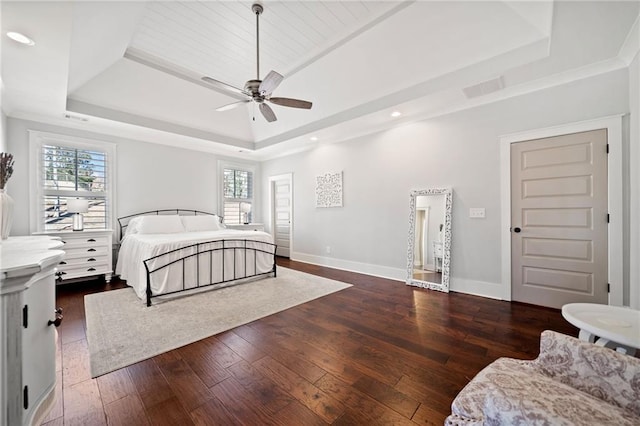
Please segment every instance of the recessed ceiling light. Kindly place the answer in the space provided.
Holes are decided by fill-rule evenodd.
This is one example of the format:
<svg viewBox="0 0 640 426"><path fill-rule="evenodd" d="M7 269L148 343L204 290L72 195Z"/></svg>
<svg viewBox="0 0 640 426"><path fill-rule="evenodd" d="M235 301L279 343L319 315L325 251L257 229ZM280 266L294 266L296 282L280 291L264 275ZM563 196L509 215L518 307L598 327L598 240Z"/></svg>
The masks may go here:
<svg viewBox="0 0 640 426"><path fill-rule="evenodd" d="M30 38L20 33L16 32L11 32L11 31L6 33L7 36L13 40L19 43L31 46L35 45L35 41Z"/></svg>
<svg viewBox="0 0 640 426"><path fill-rule="evenodd" d="M401 112L397 111L395 111L391 113L391 117L398 117L402 115Z"/></svg>
<svg viewBox="0 0 640 426"><path fill-rule="evenodd" d="M313 136L309 139L312 141L318 141L318 137L314 136Z"/></svg>

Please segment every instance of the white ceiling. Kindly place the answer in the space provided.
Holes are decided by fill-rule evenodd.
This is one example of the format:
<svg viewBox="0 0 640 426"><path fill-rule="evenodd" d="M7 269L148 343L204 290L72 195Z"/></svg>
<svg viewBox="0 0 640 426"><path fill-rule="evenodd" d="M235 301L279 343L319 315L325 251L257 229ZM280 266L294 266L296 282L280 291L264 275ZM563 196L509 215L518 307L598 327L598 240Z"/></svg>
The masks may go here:
<svg viewBox="0 0 640 426"><path fill-rule="evenodd" d="M248 1L125 2L1 2L2 33L11 30L22 31L37 41L34 47L25 47L2 36L2 109L9 116L56 122L67 113L89 121L67 120L67 125L133 138L258 159L281 155L314 145L308 140L313 134L323 141L336 141L410 121L487 102L552 85L561 80L578 78L626 66L637 49L639 1L568 2L350 1L263 1L265 10L260 19L260 76L272 69L286 76L273 95L314 101L311 111L272 106L279 120L268 124L252 103L224 113L214 109L236 100L200 80L205 75L241 88L246 80L256 78L255 19ZM462 89L501 76L504 89L469 100ZM401 119L390 119L389 113L396 109L403 112Z"/></svg>

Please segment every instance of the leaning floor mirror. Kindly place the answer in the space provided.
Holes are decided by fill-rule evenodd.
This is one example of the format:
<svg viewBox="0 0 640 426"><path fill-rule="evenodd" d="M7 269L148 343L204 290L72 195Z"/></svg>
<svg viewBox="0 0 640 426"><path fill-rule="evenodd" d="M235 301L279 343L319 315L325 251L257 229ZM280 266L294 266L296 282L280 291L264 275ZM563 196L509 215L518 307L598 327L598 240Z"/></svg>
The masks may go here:
<svg viewBox="0 0 640 426"><path fill-rule="evenodd" d="M431 189L415 190L410 193L410 209L406 284L430 289L449 292L451 234L452 202L452 188L433 188Z"/></svg>

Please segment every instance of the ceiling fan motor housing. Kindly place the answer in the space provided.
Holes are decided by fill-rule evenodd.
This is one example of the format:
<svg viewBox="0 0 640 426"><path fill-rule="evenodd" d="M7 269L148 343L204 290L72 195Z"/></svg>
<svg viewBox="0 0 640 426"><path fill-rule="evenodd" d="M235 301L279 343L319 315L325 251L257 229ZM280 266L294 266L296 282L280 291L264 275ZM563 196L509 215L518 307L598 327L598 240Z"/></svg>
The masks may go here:
<svg viewBox="0 0 640 426"><path fill-rule="evenodd" d="M244 90L250 94L254 101L261 103L264 101L264 95L260 93L259 88L262 81L257 79L253 80L250 80L245 83Z"/></svg>

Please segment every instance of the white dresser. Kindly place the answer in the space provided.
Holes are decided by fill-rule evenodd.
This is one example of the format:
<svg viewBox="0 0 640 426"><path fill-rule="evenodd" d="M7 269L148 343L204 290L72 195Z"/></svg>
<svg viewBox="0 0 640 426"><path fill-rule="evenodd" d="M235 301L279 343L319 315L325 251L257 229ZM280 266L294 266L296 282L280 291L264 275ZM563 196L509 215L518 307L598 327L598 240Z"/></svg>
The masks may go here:
<svg viewBox="0 0 640 426"><path fill-rule="evenodd" d="M251 223L247 224L226 224L225 226L229 229L243 230L264 231L264 225L260 223Z"/></svg>
<svg viewBox="0 0 640 426"><path fill-rule="evenodd" d="M69 231L37 233L39 235L55 236L60 238L64 245L65 257L60 261L57 274L62 281L81 278L85 278L98 275L104 275L106 282L110 282L113 273L112 230L85 230L83 231Z"/></svg>
<svg viewBox="0 0 640 426"><path fill-rule="evenodd" d="M62 259L64 252L56 249L63 247L60 241L45 236L35 237L12 237L0 243L0 363L2 370L0 376L0 425L24 425L41 424L55 400L56 363L56 334L54 330L56 325L55 300L55 268Z"/></svg>
<svg viewBox="0 0 640 426"><path fill-rule="evenodd" d="M437 272L442 272L443 252L443 243L439 241L435 241L432 243L433 245L434 267Z"/></svg>

